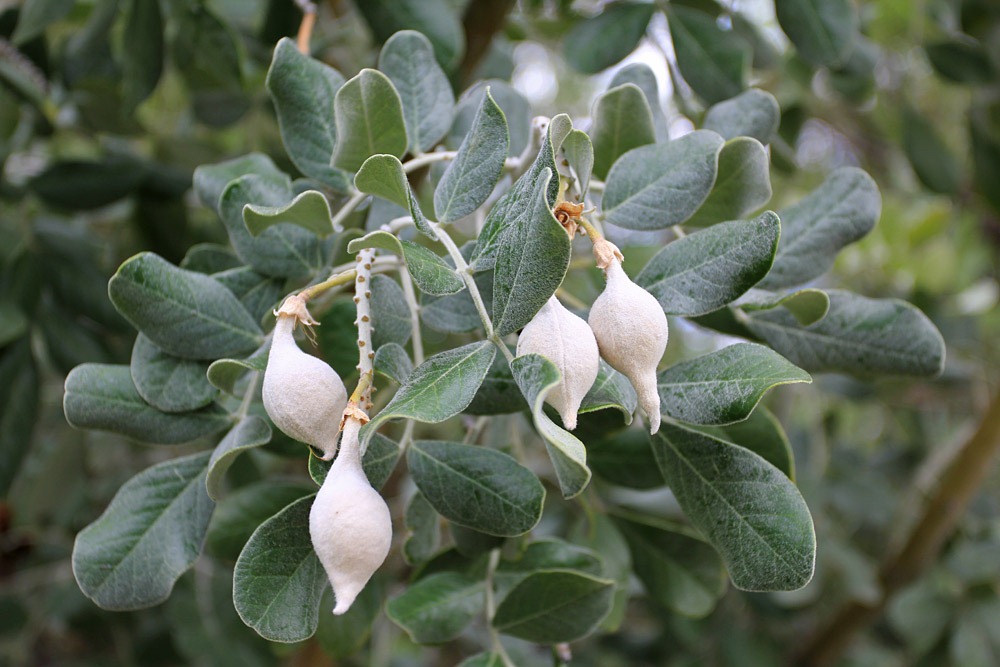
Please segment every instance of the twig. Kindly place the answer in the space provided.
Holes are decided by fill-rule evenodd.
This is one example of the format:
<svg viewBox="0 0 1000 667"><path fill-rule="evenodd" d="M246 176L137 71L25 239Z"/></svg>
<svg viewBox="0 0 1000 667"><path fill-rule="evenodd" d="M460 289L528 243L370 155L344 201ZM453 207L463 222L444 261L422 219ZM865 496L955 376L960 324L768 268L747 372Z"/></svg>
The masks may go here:
<svg viewBox="0 0 1000 667"><path fill-rule="evenodd" d="M302 54L309 55L311 35L316 22L317 8L316 4L308 0L296 0L296 5L303 11L303 16L297 36L297 45L298 49Z"/></svg>
<svg viewBox="0 0 1000 667"><path fill-rule="evenodd" d="M374 354L371 337L373 326L371 320L371 271L375 250L370 248L360 250L356 256L357 268L357 275L355 281L355 294L354 301L357 307L357 318L355 322L358 330L359 364L357 368L362 378L373 375L373 364ZM370 383L363 389L359 399L359 404L362 409L369 410L373 407L371 400L372 387Z"/></svg>

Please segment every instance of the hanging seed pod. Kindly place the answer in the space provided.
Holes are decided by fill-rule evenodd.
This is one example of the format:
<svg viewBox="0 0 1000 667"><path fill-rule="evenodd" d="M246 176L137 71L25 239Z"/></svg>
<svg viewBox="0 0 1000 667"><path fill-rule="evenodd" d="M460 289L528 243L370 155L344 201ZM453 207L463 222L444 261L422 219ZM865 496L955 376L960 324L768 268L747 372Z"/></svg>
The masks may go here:
<svg viewBox="0 0 1000 667"><path fill-rule="evenodd" d="M605 270L607 281L605 289L592 305L588 322L596 338L602 356L610 365L628 378L636 390L640 405L648 417L651 435L658 431L661 419L656 376L657 367L666 348L668 337L668 322L663 310L656 299L645 290L633 283L621 267L621 254L615 246L602 238L594 242L594 250L598 265Z"/></svg>
<svg viewBox="0 0 1000 667"><path fill-rule="evenodd" d="M362 468L358 436L362 421L350 417L345 424L339 453L314 501L310 514L310 533L314 549L324 567L332 586L335 597L334 615L344 614L372 576L385 560L391 545L392 535L390 512L383 498L370 484Z"/></svg>
<svg viewBox="0 0 1000 667"><path fill-rule="evenodd" d="M262 394L265 410L277 427L288 436L323 450L323 460L330 460L335 455L340 418L347 404L347 393L340 376L325 362L302 351L295 342L293 332L297 321L307 326L316 324L309 314L303 297L294 295L287 299L276 313L277 319L263 382Z"/></svg>
<svg viewBox="0 0 1000 667"><path fill-rule="evenodd" d="M550 360L561 373L562 379L547 395L546 401L558 411L565 427L570 431L576 428L577 414L582 401L596 379L599 369L598 345L593 333L585 321L565 308L553 295L522 331L519 337L516 350L518 356L531 353L537 353Z"/></svg>

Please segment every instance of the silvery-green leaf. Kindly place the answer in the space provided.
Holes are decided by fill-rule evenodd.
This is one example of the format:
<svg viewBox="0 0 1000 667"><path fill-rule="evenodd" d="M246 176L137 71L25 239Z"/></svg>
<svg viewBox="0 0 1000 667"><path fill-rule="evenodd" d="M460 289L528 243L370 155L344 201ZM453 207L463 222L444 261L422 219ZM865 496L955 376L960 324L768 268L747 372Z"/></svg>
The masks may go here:
<svg viewBox="0 0 1000 667"><path fill-rule="evenodd" d="M740 421L748 417L768 390L779 385L811 381L809 374L797 367L769 348L753 343L739 343L675 365L659 373L657 379L658 391L661 402L661 412L668 417L694 424L725 424Z"/></svg>
<svg viewBox="0 0 1000 667"><path fill-rule="evenodd" d="M209 453L202 452L155 465L132 478L121 487L104 513L77 536L72 557L74 575L82 591L100 607L113 610L132 610L153 606L168 598L175 582L194 562L200 553L214 506L206 491L204 482Z"/></svg>
<svg viewBox="0 0 1000 667"><path fill-rule="evenodd" d="M758 405L747 419L714 429L712 434L745 448L759 455L784 473L791 481L795 483L795 469L793 451L784 430L774 415L762 405Z"/></svg>
<svg viewBox="0 0 1000 667"><path fill-rule="evenodd" d="M225 474L237 457L243 452L266 444L271 440L272 432L266 420L256 415L249 415L238 422L226 435L215 448L209 461L206 479L206 488L210 497L217 502L220 498Z"/></svg>
<svg viewBox="0 0 1000 667"><path fill-rule="evenodd" d="M475 305L466 289L453 294L440 297L427 297L422 300L420 314L422 323L433 330L448 333L466 333L482 328L483 324ZM491 270L475 274L474 279L488 313L492 319L492 302L494 274Z"/></svg>
<svg viewBox="0 0 1000 667"><path fill-rule="evenodd" d="M481 613L484 603L483 580L456 572L439 572L418 580L402 594L390 600L386 606L386 615L407 632L412 640L419 643L440 643L454 639Z"/></svg>
<svg viewBox="0 0 1000 667"><path fill-rule="evenodd" d="M657 142L669 141L669 133L665 117L660 100L659 87L654 72L646 63L633 63L623 67L617 71L608 86L609 90L626 83L631 83L636 85L642 90L651 111L654 128Z"/></svg>
<svg viewBox="0 0 1000 667"><path fill-rule="evenodd" d="M772 309L782 307L792 314L802 326L808 326L824 318L829 311L830 299L825 291L813 288L805 288L786 293L776 293L756 288L752 288L732 304L747 312Z"/></svg>
<svg viewBox="0 0 1000 667"><path fill-rule="evenodd" d="M261 153L251 153L244 156L217 163L198 166L195 170L193 176L193 186L202 204L211 208L221 216L220 199L228 184L236 179L246 175L253 174L264 176L272 180L285 178L285 174L279 170L270 157Z"/></svg>
<svg viewBox="0 0 1000 667"><path fill-rule="evenodd" d="M564 498L571 498L582 492L590 480L591 472L586 464L586 450L582 442L567 431L559 427L544 413L543 408L546 395L560 380L560 374L552 362L537 354L528 354L514 359L510 365L514 378L531 408L533 420L536 429L545 442Z"/></svg>
<svg viewBox="0 0 1000 667"><path fill-rule="evenodd" d="M248 371L257 371L262 372L266 369L267 353L252 356L245 359L219 359L212 363L207 370L207 378L213 386L229 394L234 394L235 386L240 377Z"/></svg>
<svg viewBox="0 0 1000 667"><path fill-rule="evenodd" d="M416 440L409 446L407 457L408 468L419 490L436 511L450 521L489 534L504 536L517 536L525 533L535 526L541 517L545 491L537 477L529 470L505 453L482 447L442 441Z"/></svg>
<svg viewBox="0 0 1000 667"><path fill-rule="evenodd" d="M135 389L128 366L89 363L76 367L66 378L63 406L67 421L76 428L103 430L118 433L142 442L161 444L180 444L220 431L231 423L229 414L214 404L193 412L169 414L161 412L145 402Z"/></svg>
<svg viewBox="0 0 1000 667"><path fill-rule="evenodd" d="M810 372L836 371L865 376L873 374L932 376L939 374L943 368L945 353L944 341L934 324L919 310L910 304L894 299L871 299L840 290L827 290L831 305L825 318L809 326L802 326L791 313L780 309L751 312L747 326L775 349L794 363Z"/></svg>
<svg viewBox="0 0 1000 667"><path fill-rule="evenodd" d="M754 220L724 222L694 233L671 243L653 257L634 281L654 295L667 314L693 316L709 313L736 299L763 278L771 267L780 234L780 223L774 212L767 211Z"/></svg>
<svg viewBox="0 0 1000 667"><path fill-rule="evenodd" d="M371 485L377 490L383 486L393 472L401 454L399 444L384 435L376 433L372 438L362 458L362 464L363 470ZM311 477L318 486L322 486L328 472L332 465L333 461L325 461L315 456L309 456L308 470Z"/></svg>
<svg viewBox="0 0 1000 667"><path fill-rule="evenodd" d="M571 241L566 231L554 217L547 196L550 181L558 181L553 172L545 168L540 174L530 195L508 209L507 230L500 240L495 265L492 315L495 332L501 336L517 331L527 324L555 292L562 282L568 268L571 251Z"/></svg>
<svg viewBox="0 0 1000 667"><path fill-rule="evenodd" d="M608 176L602 205L608 222L628 229L647 230L663 229L684 222L698 209L708 196L716 180L719 153L724 143L722 138L713 132L699 130L667 143L640 147L627 152L614 164Z"/></svg>
<svg viewBox="0 0 1000 667"><path fill-rule="evenodd" d="M401 385L407 380L413 369L413 364L405 350L398 343L386 343L377 349L373 363L374 370Z"/></svg>
<svg viewBox="0 0 1000 667"><path fill-rule="evenodd" d="M413 30L404 30L396 33L385 42L379 56L378 67L391 80L400 96L409 143L409 150L414 153L428 151L436 145L448 131L451 126L455 100L448 78L435 59L433 47L427 37Z"/></svg>
<svg viewBox="0 0 1000 667"><path fill-rule="evenodd" d="M352 172L358 170L368 157L382 153L400 157L407 151L408 141L400 97L389 78L376 70L366 68L345 83L336 93L334 104L335 123L337 128L337 140L333 160L333 166Z"/></svg>
<svg viewBox="0 0 1000 667"><path fill-rule="evenodd" d="M561 147L561 155L566 161L579 181L579 191L583 197L588 192L594 161L594 149L589 136L583 131L574 129L568 134Z"/></svg>
<svg viewBox="0 0 1000 667"><path fill-rule="evenodd" d="M315 492L315 488L303 482L290 482L272 478L239 487L224 497L217 505L210 524L206 544L206 551L211 555L233 562L237 560L242 549L258 526L291 503ZM228 605L232 606L232 594Z"/></svg>
<svg viewBox="0 0 1000 667"><path fill-rule="evenodd" d="M427 248L405 240L401 241L394 235L383 231L374 231L359 239L352 240L348 245L348 253L355 253L360 249L374 247L392 252L402 257L411 276L423 293L434 295L443 295L452 294L463 289L465 285L454 269L439 256Z"/></svg>
<svg viewBox="0 0 1000 667"><path fill-rule="evenodd" d="M616 408L623 413L625 424L630 424L637 405L637 394L630 381L622 374L614 369L601 358L598 375L590 389L583 399L579 410L580 414L611 408Z"/></svg>
<svg viewBox="0 0 1000 667"><path fill-rule="evenodd" d="M436 58L443 68L450 72L456 67L464 51L464 34L459 7L445 0L365 0L356 6L373 32L377 41L384 42L390 39L393 34L407 28L418 31L427 37L433 46Z"/></svg>
<svg viewBox="0 0 1000 667"><path fill-rule="evenodd" d="M795 204L781 211L782 235L772 270L758 287L772 289L794 286L811 280L821 275L831 267L837 252L847 245L865 236L875 225L881 213L881 196L875 182L866 172L854 167L844 167L832 172L819 187Z"/></svg>
<svg viewBox="0 0 1000 667"><path fill-rule="evenodd" d="M286 292L283 280L258 273L249 266L242 266L212 274L212 276L236 295L242 304L256 321L260 321L273 312Z"/></svg>
<svg viewBox="0 0 1000 667"><path fill-rule="evenodd" d="M662 473L691 524L702 533L720 554L736 587L747 591L775 591L800 589L811 580L815 566L816 539L811 515L801 495L785 474L753 452L703 433L664 423L653 441L654 451Z"/></svg>
<svg viewBox="0 0 1000 667"><path fill-rule="evenodd" d="M324 183L339 191L347 191L348 175L330 165L337 142L337 130L332 112L336 94L345 80L337 70L300 52L292 38L282 38L276 46L265 83L276 110L282 141L292 161L303 173Z"/></svg>
<svg viewBox="0 0 1000 667"><path fill-rule="evenodd" d="M185 412L205 407L214 400L218 392L207 380L206 373L208 366L207 362L182 359L165 353L140 332L133 347L130 370L135 387L141 398L157 409L166 412Z"/></svg>
<svg viewBox="0 0 1000 667"><path fill-rule="evenodd" d="M374 329L372 336L373 349L377 351L386 344L393 343L402 346L408 342L412 334L412 325L410 309L403 290L395 280L386 275L374 274L371 280L371 313Z"/></svg>
<svg viewBox="0 0 1000 667"><path fill-rule="evenodd" d="M614 2L608 4L601 12L576 24L563 39L565 59L576 69L586 74L595 74L620 61L635 49L643 35L655 9L654 4L641 2Z"/></svg>
<svg viewBox="0 0 1000 667"><path fill-rule="evenodd" d="M595 103L593 113L593 125L590 131L594 153L593 175L604 180L614 162L624 153L634 148L655 142L655 135L652 113L644 93L635 84L626 83L610 89L598 97Z"/></svg>
<svg viewBox="0 0 1000 667"><path fill-rule="evenodd" d="M315 494L295 501L259 526L244 547L236 564L233 580L234 588L233 599L236 609L244 623L267 640L286 643L301 641L313 635L318 624L320 598L328 583L327 575L314 551L309 531L309 516Z"/></svg>
<svg viewBox="0 0 1000 667"><path fill-rule="evenodd" d="M488 88L492 97L503 113L507 124L509 136L508 157L518 157L529 143L531 116L531 109L528 100L509 83L498 78L478 82L464 92L458 102L455 119L448 137L448 143L453 148L458 148L472 127L476 115Z"/></svg>
<svg viewBox="0 0 1000 667"><path fill-rule="evenodd" d="M362 443L363 449L377 429L388 420L398 418L407 418L426 423L437 423L460 413L471 401L483 380L496 354L496 348L488 341L481 341L436 354L415 368L405 383L401 386L392 399L362 430Z"/></svg>
<svg viewBox="0 0 1000 667"><path fill-rule="evenodd" d="M528 409L528 405L513 377L510 366L503 355L497 355L484 380L472 402L468 405L464 412L471 415L486 415L507 414Z"/></svg>
<svg viewBox="0 0 1000 667"><path fill-rule="evenodd" d="M268 206L249 203L244 206L243 211L244 223L252 236L257 237L265 230L279 223L288 223L297 225L312 232L321 237L327 236L334 232L332 216L327 198L317 190L309 190L298 195L290 202L281 206Z"/></svg>
<svg viewBox="0 0 1000 667"><path fill-rule="evenodd" d="M506 118L487 88L468 132L463 140L456 156L448 166L434 192L434 208L439 221L445 223L460 219L475 211L486 201L502 174L507 153L509 141Z"/></svg>
<svg viewBox="0 0 1000 667"><path fill-rule="evenodd" d="M378 154L365 160L354 179L355 186L362 192L379 196L403 208L408 209L416 227L423 233L433 240L437 240L437 235L430 226L413 194L402 165L398 158L392 155Z"/></svg>
<svg viewBox="0 0 1000 667"><path fill-rule="evenodd" d="M695 214L684 224L692 226L708 226L722 221L741 219L759 209L771 199L772 191L769 175L770 166L767 151L761 143L751 137L737 137L726 142L719 154L718 173L714 186L708 197Z"/></svg>
<svg viewBox="0 0 1000 667"><path fill-rule="evenodd" d="M851 0L775 0L776 15L782 29L794 44L801 58L814 66L830 66L843 61L849 54L856 38L858 20L857 11Z"/></svg>
<svg viewBox="0 0 1000 667"><path fill-rule="evenodd" d="M730 140L738 136L747 136L756 139L762 144L769 144L777 134L780 118L780 110L777 100L769 92L755 88L751 88L731 98L714 104L707 110L703 124L703 129L715 131L725 139Z"/></svg>
<svg viewBox="0 0 1000 667"><path fill-rule="evenodd" d="M417 490L407 505L405 516L405 523L408 533L403 548L403 554L408 564L416 564L428 561L438 549L440 544L440 517L424 496Z"/></svg>
<svg viewBox="0 0 1000 667"><path fill-rule="evenodd" d="M701 97L711 104L731 98L743 90L749 73L751 57L750 47L741 36L731 30L721 30L714 17L702 11L678 5L670 5L668 13L669 26L677 61L677 66L689 86Z"/></svg>
<svg viewBox="0 0 1000 667"><path fill-rule="evenodd" d="M202 274L178 268L153 253L145 252L134 256L122 264L109 282L109 296L118 311L155 344L167 353L186 359L210 359L237 354L255 349L263 340L261 329L232 293L215 280Z"/></svg>

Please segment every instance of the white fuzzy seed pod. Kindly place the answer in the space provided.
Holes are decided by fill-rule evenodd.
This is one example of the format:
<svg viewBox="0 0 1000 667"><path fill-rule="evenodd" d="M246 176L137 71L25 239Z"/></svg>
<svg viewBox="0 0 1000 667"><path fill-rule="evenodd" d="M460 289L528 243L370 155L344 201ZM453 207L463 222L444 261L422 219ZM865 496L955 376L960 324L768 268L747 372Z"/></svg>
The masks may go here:
<svg viewBox="0 0 1000 667"><path fill-rule="evenodd" d="M339 453L313 503L310 514L310 533L314 549L324 567L332 586L335 597L334 615L344 614L372 576L385 560L391 546L392 532L390 513L386 503L379 493L371 486L362 468L358 437L361 424L357 419L347 419Z"/></svg>
<svg viewBox="0 0 1000 667"><path fill-rule="evenodd" d="M588 320L597 340L601 356L614 368L628 377L638 394L639 404L647 415L652 435L658 431L661 419L656 375L657 367L664 353L668 338L668 323L662 307L650 293L633 283L624 271L618 257L609 257L605 269L607 283L605 289L592 305Z"/></svg>
<svg viewBox="0 0 1000 667"><path fill-rule="evenodd" d="M570 431L576 428L577 414L582 401L596 379L599 369L599 356L597 340L587 323L564 307L553 295L522 331L519 337L516 349L517 356L536 353L550 360L561 373L562 381L547 394L546 401L558 411L565 427Z"/></svg>
<svg viewBox="0 0 1000 667"><path fill-rule="evenodd" d="M332 459L335 453L341 415L347 404L346 388L339 375L324 361L302 351L295 342L293 333L297 320L307 324L314 324L301 297L293 296L286 300L277 313L277 319L263 382L262 393L265 410L277 427L288 436L323 450L325 460Z"/></svg>

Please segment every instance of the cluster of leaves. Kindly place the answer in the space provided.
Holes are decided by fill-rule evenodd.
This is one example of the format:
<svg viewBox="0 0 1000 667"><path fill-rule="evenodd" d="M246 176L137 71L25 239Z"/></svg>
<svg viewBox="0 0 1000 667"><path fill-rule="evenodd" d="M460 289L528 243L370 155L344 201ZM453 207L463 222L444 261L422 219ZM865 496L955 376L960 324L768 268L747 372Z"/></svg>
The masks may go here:
<svg viewBox="0 0 1000 667"><path fill-rule="evenodd" d="M823 274L839 249L869 232L879 215L879 191L864 171L841 169L792 207L746 219L771 199L767 152L777 124L777 102L762 90L736 91L707 111L701 129L677 139L657 138L653 118L663 118L657 95L647 95L651 72L642 66L626 69L598 99L589 135L562 114L517 138L510 128L528 128L527 104L501 82L475 86L456 102L431 42L418 32L399 32L385 42L377 69L364 69L349 80L283 39L276 47L267 80L288 155L304 177L294 181L260 153L197 169L194 189L224 223L232 247L194 246L178 267L149 252L126 260L108 284L113 306L139 330L130 365L82 364L66 377L66 418L77 427L114 431L146 443L175 444L226 431L216 448L158 464L127 481L103 515L79 535L73 553L74 573L83 591L103 608L132 609L160 603L199 555L216 511L250 534L236 562L233 598L242 619L266 639L291 643L315 633L326 580L308 538L309 489L277 512L254 506L255 486L227 490L225 472L240 454L268 443L273 434L255 399L269 341L259 324L288 287L326 278L342 256L370 246L391 254L383 270L398 273L400 283L382 274L371 285L376 371L400 386L366 428L365 470L376 487L388 481L402 453L417 491L407 503L405 557L416 569L408 588L388 601L386 613L418 643L448 642L484 612L492 631L543 644L573 641L622 616L628 574L633 568L651 596L673 612L696 617L709 613L725 589L725 574L743 590L795 590L811 579L816 543L811 517L795 486L792 458L780 424L756 403L775 385L811 381L807 372L934 375L943 363L943 346L934 326L912 305L799 286ZM600 217L610 227L647 231L684 225L689 233L663 247L635 277L668 312L752 340L668 367L658 375L665 424L654 438L624 427L635 410L636 396L622 376L605 364L581 411L620 410L625 420L596 415L581 439L557 426L544 411L544 398L560 378L553 363L534 354L504 362L502 338L522 328L566 279L572 242L552 215L563 182L581 199L600 193ZM566 541L576 521L566 516L541 540L529 536L542 517L546 479L568 500L586 491L592 470L618 484L641 488L668 485L684 513L684 524L626 508L604 498L606 512L576 527L577 541ZM482 446L441 440L393 440L375 431L395 418L437 424L463 413L489 417L525 411L542 443L552 464L525 466L538 458L494 437ZM333 330L320 339L321 353L332 350L353 319L348 301L334 301L323 319ZM443 226L478 219L482 228L461 251ZM428 359L411 333L420 325L447 335ZM328 621L341 631L372 620L373 604L361 604L349 617ZM426 237L420 243L397 236L407 219ZM407 177L420 166L446 162L421 182ZM350 214L372 195L361 232ZM310 456L310 474L320 481L326 470ZM452 541L440 547L442 518ZM426 153L444 141L456 151ZM434 251L436 241L450 252L447 260Z"/></svg>

